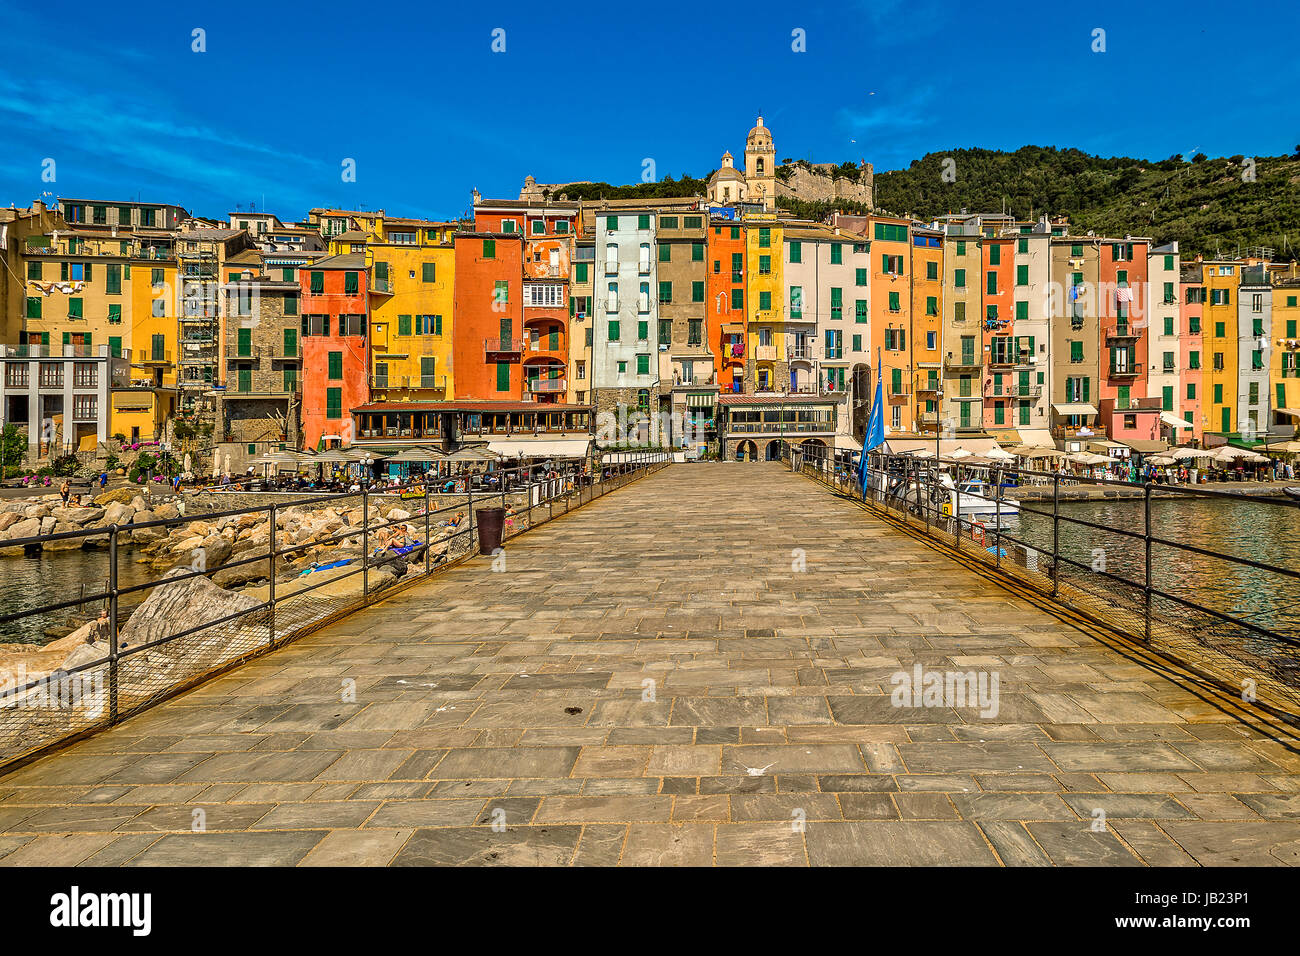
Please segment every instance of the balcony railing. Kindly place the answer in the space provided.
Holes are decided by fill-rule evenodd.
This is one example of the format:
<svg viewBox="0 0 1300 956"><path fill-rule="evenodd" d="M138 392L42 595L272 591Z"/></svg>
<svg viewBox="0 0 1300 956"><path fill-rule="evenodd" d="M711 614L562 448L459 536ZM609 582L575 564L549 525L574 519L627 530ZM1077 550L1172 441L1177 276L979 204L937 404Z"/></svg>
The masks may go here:
<svg viewBox="0 0 1300 956"><path fill-rule="evenodd" d="M759 345L754 348L754 357L756 361L776 361L777 357L777 350L775 345Z"/></svg>
<svg viewBox="0 0 1300 956"><path fill-rule="evenodd" d="M519 338L488 337L484 342L485 354L521 354L526 348L524 340Z"/></svg>
<svg viewBox="0 0 1300 956"><path fill-rule="evenodd" d="M717 384L716 376L712 375L695 375L688 377L683 377L679 375L674 375L672 386L675 388L683 388L713 386Z"/></svg>
<svg viewBox="0 0 1300 956"><path fill-rule="evenodd" d="M395 376L372 376L371 387L378 389L412 389L445 390L447 386L447 376L443 374Z"/></svg>
<svg viewBox="0 0 1300 956"><path fill-rule="evenodd" d="M174 360L174 353L170 350L153 350L141 352L137 358L135 364L141 366L160 364L172 364Z"/></svg>
<svg viewBox="0 0 1300 956"><path fill-rule="evenodd" d="M526 378L525 387L528 392L536 394L553 394L562 393L567 390L567 380L563 378L550 379L546 378Z"/></svg>
<svg viewBox="0 0 1300 956"><path fill-rule="evenodd" d="M974 369L982 367L981 356L977 353L963 353L955 356L951 352L945 357L944 364L945 368L952 369Z"/></svg>
<svg viewBox="0 0 1300 956"><path fill-rule="evenodd" d="M1122 322L1114 325L1107 326L1105 330L1105 337L1109 339L1135 339L1141 337L1141 328L1137 327L1126 322Z"/></svg>
<svg viewBox="0 0 1300 956"><path fill-rule="evenodd" d="M1141 369L1135 366L1129 366L1120 368L1111 366L1108 370L1108 377L1113 378L1134 378L1140 375Z"/></svg>
<svg viewBox="0 0 1300 956"><path fill-rule="evenodd" d="M816 358L816 351L814 347L810 345L804 345L800 346L791 346L787 347L787 358L793 360L811 360Z"/></svg>

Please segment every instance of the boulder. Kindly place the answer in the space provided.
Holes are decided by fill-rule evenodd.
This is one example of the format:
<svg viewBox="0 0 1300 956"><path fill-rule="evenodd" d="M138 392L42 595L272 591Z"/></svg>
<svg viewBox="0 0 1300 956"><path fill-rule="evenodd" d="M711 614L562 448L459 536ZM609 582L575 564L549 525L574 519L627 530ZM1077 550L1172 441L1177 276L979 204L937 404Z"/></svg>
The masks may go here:
<svg viewBox="0 0 1300 956"><path fill-rule="evenodd" d="M253 561L248 563L221 569L212 575L211 581L218 586L225 589L236 588L267 579L269 575L267 561Z"/></svg>
<svg viewBox="0 0 1300 956"><path fill-rule="evenodd" d="M387 513L385 517L390 521L404 521L408 519L412 516L411 512L393 506Z"/></svg>
<svg viewBox="0 0 1300 956"><path fill-rule="evenodd" d="M52 516L48 516L40 518L40 534L45 535L52 533L54 528L58 524L58 520Z"/></svg>
<svg viewBox="0 0 1300 956"><path fill-rule="evenodd" d="M207 570L213 570L226 562L232 553L233 547L230 541L218 534L212 534L205 538L200 547L205 557L205 566Z"/></svg>
<svg viewBox="0 0 1300 956"><path fill-rule="evenodd" d="M170 502L166 502L155 506L151 509L156 519L164 520L171 520L180 516L179 511L175 504Z"/></svg>
<svg viewBox="0 0 1300 956"><path fill-rule="evenodd" d="M0 534L19 522L23 520L22 516L18 513L14 511L8 511L0 514Z"/></svg>
<svg viewBox="0 0 1300 956"><path fill-rule="evenodd" d="M75 524L79 526L100 520L104 514L104 509L97 507L60 507L52 510L52 516L61 521Z"/></svg>
<svg viewBox="0 0 1300 956"><path fill-rule="evenodd" d="M155 587L144 602L138 606L120 632L119 645L127 647L157 641L242 611L248 611L258 606L259 601L247 595L224 590L205 577L197 576ZM175 657L194 649L196 645L224 646L242 629L243 621L238 619L198 631L179 642L160 645L157 649L163 656ZM185 574L185 569L175 569L164 576L164 580Z"/></svg>
<svg viewBox="0 0 1300 956"><path fill-rule="evenodd" d="M105 507L103 516L98 523L100 526L107 527L115 524L120 525L129 524L136 511L128 504L117 502L111 502Z"/></svg>
<svg viewBox="0 0 1300 956"><path fill-rule="evenodd" d="M90 539L84 536L42 542L42 551L68 551L81 549ZM64 521L57 521L50 534L59 534L81 530L80 526Z"/></svg>
<svg viewBox="0 0 1300 956"><path fill-rule="evenodd" d="M61 669L69 670L80 665L98 663L106 660L110 653L110 645L105 642L97 642L93 643L82 643L71 652L62 662Z"/></svg>
<svg viewBox="0 0 1300 956"><path fill-rule="evenodd" d="M358 564L285 579L277 579L276 592L277 603L308 587L316 588L309 595L310 599L329 599L347 603L363 599L363 576L358 570ZM395 583L398 576L389 567L372 567L368 573L370 594L381 591ZM246 589L241 594L255 599L259 603L269 600L269 585Z"/></svg>
<svg viewBox="0 0 1300 956"><path fill-rule="evenodd" d="M137 495L128 502L134 511L145 511L149 510L149 504L143 496Z"/></svg>
<svg viewBox="0 0 1300 956"><path fill-rule="evenodd" d="M124 487L108 491L96 496L93 500L96 505L105 506L116 503L123 504L129 504L138 493L136 489L129 487Z"/></svg>
<svg viewBox="0 0 1300 956"><path fill-rule="evenodd" d="M38 535L41 533L42 518L28 517L10 525L3 533L4 539L15 539Z"/></svg>

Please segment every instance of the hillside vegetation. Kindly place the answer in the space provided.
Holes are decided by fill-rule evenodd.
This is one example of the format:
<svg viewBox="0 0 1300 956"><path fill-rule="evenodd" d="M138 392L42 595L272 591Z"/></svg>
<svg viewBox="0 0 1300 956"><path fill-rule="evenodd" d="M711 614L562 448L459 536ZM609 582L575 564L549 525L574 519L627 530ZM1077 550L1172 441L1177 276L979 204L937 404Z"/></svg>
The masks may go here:
<svg viewBox="0 0 1300 956"><path fill-rule="evenodd" d="M1174 157L1154 163L1126 157L1096 157L1074 149L1027 146L1013 152L982 149L965 149L929 154L902 170L875 174L876 208L923 219L961 210L1007 212L1024 219L1044 214L1068 216L1075 231L1093 230L1099 234L1148 236L1160 243L1178 239L1182 256L1232 254L1250 247L1271 247L1277 259L1295 258L1300 245L1300 156L1254 157L1253 178L1247 157L1208 158L1200 153L1190 162ZM951 159L954 182L944 182L944 159Z"/></svg>

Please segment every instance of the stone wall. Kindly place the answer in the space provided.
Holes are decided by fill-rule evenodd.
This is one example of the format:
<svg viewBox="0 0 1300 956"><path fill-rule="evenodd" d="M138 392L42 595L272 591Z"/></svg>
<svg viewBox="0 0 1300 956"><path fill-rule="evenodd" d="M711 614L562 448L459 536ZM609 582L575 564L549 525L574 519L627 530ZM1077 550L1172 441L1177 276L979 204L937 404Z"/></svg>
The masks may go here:
<svg viewBox="0 0 1300 956"><path fill-rule="evenodd" d="M833 176L831 164L813 164L809 167L793 164L783 167L790 174L785 181L777 178L776 189L777 197L795 198L806 201L829 202L843 200L862 203L871 208L874 173L871 164L864 164L857 181Z"/></svg>

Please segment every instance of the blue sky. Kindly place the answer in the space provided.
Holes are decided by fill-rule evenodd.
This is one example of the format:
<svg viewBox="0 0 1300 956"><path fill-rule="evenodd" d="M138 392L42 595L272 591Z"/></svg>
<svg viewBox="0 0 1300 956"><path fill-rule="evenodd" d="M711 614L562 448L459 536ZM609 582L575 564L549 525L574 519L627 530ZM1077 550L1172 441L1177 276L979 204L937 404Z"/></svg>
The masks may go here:
<svg viewBox="0 0 1300 956"><path fill-rule="evenodd" d="M253 203L287 220L302 218L311 206L340 206L440 218L464 213L474 186L486 197L513 198L528 173L543 182L589 179L620 183L641 181L644 160L653 159L658 176L707 173L727 148L739 157L759 109L774 133L778 156L833 161L865 159L883 172L929 152L961 147L1074 146L1093 153L1160 159L1175 153L1277 155L1300 143L1296 31L1300 17L1293 2L1162 4L955 3L938 0L849 0L833 4L656 2L586 4L405 2L223 5L140 2L128 5L71 1L27 10L0 8L6 55L0 62L0 204L27 204L46 190L64 197L174 201L201 215L220 216ZM342 162L356 160L356 182L342 182ZM206 52L192 51L195 28L206 30ZM55 160L55 183L40 180L45 159ZM504 30L505 53L490 49L496 29ZM804 30L806 52L792 50L794 30ZM1105 30L1105 52L1093 52L1095 29Z"/></svg>

